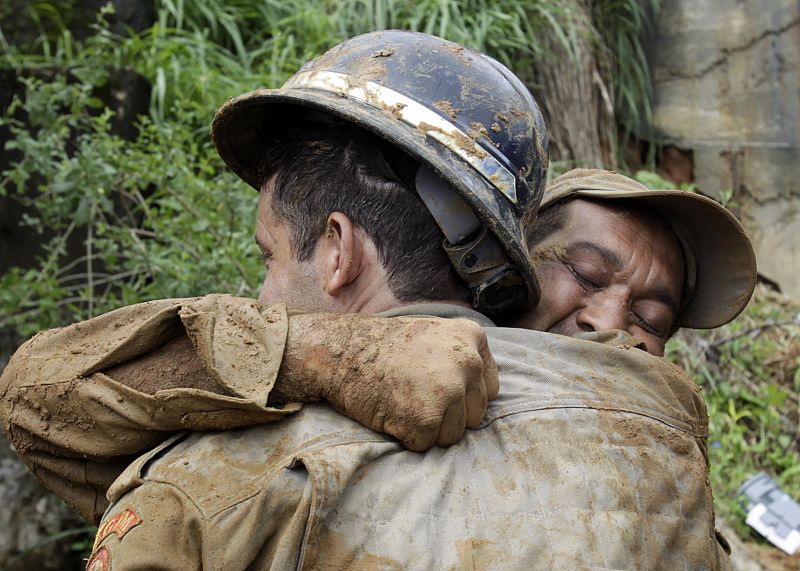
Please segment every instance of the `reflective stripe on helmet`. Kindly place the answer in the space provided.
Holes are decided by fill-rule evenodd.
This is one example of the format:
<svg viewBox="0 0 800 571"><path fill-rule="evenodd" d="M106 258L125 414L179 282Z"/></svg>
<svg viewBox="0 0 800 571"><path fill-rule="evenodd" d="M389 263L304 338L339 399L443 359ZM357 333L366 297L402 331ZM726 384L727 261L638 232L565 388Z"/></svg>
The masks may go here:
<svg viewBox="0 0 800 571"><path fill-rule="evenodd" d="M333 93L359 101L381 110L387 111L400 120L432 137L466 162L513 203L517 204L516 179L512 173L468 135L434 111L398 92L376 83L359 79L342 73L326 71L299 72L287 81L282 89L309 89Z"/></svg>

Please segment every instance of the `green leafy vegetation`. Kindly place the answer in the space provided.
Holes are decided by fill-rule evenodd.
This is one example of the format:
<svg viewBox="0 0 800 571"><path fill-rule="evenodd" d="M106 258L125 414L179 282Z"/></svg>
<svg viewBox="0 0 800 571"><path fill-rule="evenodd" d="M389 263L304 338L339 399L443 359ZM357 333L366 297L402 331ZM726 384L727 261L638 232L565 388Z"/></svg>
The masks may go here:
<svg viewBox="0 0 800 571"><path fill-rule="evenodd" d="M718 511L740 535L747 537L750 533L744 522L745 514L737 496L739 487L750 477L761 471L769 473L789 496L800 499L800 399L800 305L763 286L759 286L750 304L736 320L721 328L707 332L683 330L668 343L668 357L689 371L696 382L704 387L710 421L709 450L712 486Z"/></svg>
<svg viewBox="0 0 800 571"><path fill-rule="evenodd" d="M199 140L190 123L180 119L191 111L174 107L175 122L158 122L142 117L137 138L128 142L110 131L111 112L107 109L93 114L92 84L68 82L63 74L46 81L26 78L25 122L12 118L18 101L4 121L13 135L7 146L21 153L21 158L4 175L4 188L30 209L22 222L44 237L43 252L35 268L11 268L0 279L1 326L15 325L23 335L145 299L189 296L208 291L224 291L251 296L259 276L259 266L252 242L255 197L233 175L224 171L211 147ZM78 232L82 237L81 255L71 260L65 256L69 239ZM32 194L22 190L33 183L38 191Z"/></svg>
<svg viewBox="0 0 800 571"><path fill-rule="evenodd" d="M692 183L677 185L670 181L663 178L655 172L644 170L640 170L630 175L636 180L649 188L656 189L678 189L687 192L696 192L696 186Z"/></svg>

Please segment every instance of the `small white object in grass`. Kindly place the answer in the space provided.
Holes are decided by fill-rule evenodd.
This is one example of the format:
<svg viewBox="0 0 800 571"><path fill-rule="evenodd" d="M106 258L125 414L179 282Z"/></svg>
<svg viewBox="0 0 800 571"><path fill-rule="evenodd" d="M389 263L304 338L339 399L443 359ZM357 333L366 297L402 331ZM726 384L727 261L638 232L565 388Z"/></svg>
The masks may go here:
<svg viewBox="0 0 800 571"><path fill-rule="evenodd" d="M746 523L758 532L774 545L786 553L792 555L800 549L800 532L796 529L791 529L782 537L779 530L771 520L770 510L763 503L758 503L749 510L746 520ZM787 495L787 500L790 501Z"/></svg>

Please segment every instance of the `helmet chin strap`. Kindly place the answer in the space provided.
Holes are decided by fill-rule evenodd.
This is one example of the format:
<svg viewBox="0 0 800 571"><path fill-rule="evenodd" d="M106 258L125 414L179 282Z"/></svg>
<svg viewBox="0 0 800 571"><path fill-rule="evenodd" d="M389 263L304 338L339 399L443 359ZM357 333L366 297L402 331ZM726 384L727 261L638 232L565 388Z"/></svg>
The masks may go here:
<svg viewBox="0 0 800 571"><path fill-rule="evenodd" d="M524 305L527 300L527 288L521 275L514 269L498 239L481 222L467 202L428 167L423 165L417 171L415 179L416 190L445 236L443 245L456 271L469 287L474 307L480 312L495 313L509 306L509 301L513 300L512 305Z"/></svg>
<svg viewBox="0 0 800 571"><path fill-rule="evenodd" d="M428 167L421 164L416 173L415 182L416 190L444 234L448 242L453 245L458 245L481 230L483 225L467 202Z"/></svg>

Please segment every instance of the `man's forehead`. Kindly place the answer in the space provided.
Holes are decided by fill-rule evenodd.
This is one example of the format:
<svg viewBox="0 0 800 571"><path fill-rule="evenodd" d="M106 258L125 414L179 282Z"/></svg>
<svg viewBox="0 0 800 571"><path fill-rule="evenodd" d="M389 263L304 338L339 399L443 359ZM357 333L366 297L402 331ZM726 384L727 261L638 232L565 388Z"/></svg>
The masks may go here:
<svg viewBox="0 0 800 571"><path fill-rule="evenodd" d="M562 226L573 233L591 236L590 242L611 245L615 244L626 230L636 232L636 244L653 243L660 239L675 245L680 253L680 244L677 237L663 217L651 209L625 200L604 200L575 198L566 205L567 223Z"/></svg>
<svg viewBox="0 0 800 571"><path fill-rule="evenodd" d="M567 250L571 253L586 253L594 255L600 258L608 268L618 272L624 265L618 254L611 248L599 243L589 240L580 240L572 243L567 243Z"/></svg>

